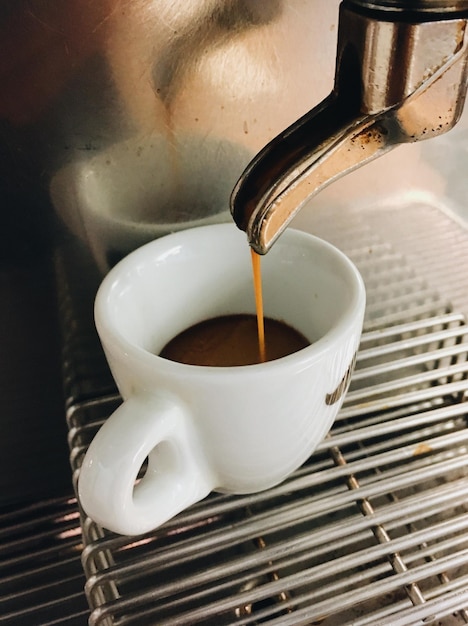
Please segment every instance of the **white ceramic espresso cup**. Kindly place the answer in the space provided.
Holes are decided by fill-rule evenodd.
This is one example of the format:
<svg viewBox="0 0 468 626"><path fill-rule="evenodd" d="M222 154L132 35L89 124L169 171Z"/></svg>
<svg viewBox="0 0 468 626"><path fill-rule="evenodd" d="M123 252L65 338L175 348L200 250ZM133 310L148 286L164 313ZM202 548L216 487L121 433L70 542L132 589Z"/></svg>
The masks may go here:
<svg viewBox="0 0 468 626"><path fill-rule="evenodd" d="M96 325L113 375L124 401L100 429L87 451L79 477L79 497L85 512L101 526L121 534L137 534L150 531L214 490L239 494L264 490L282 481L308 458L330 429L347 390L361 334L365 304L365 289L359 273L349 259L332 245L306 233L288 229L262 259L264 309L267 316L282 320L305 335L312 345L285 357L261 364L235 367L207 367L181 364L157 356L169 340L193 324L218 315L255 312L250 252L244 233L229 223L182 231L151 242L125 257L105 278L97 294L95 308ZM146 458L149 464L141 480L137 478Z"/></svg>

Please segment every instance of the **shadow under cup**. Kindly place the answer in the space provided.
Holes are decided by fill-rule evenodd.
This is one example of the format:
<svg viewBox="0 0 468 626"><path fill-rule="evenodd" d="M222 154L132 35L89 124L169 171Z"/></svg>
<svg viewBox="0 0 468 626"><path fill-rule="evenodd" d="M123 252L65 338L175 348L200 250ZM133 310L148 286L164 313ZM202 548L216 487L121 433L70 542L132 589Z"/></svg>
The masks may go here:
<svg viewBox="0 0 468 626"><path fill-rule="evenodd" d="M157 356L168 341L185 329L208 318L239 313L256 313L250 253L244 234L231 223L190 229L149 243L126 257L105 278L96 297L96 324L111 369L124 401L96 435L84 460L79 483L80 497L84 509L95 521L116 532L134 534L151 530L214 490L231 493L257 492L279 483L304 462L328 432L339 409L350 378L362 328L366 294L360 275L352 263L331 245L305 233L288 229L262 260L262 270L265 316L284 321L304 335L312 345L275 361L238 367L207 367L181 364ZM135 487L137 475L146 458L149 466L141 482Z"/></svg>

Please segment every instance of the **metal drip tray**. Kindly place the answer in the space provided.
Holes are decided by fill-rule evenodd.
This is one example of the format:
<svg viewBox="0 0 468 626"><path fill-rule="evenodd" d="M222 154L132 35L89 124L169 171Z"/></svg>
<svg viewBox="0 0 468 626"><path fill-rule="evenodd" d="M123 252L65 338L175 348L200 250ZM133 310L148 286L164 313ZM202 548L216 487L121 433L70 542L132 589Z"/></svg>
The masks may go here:
<svg viewBox="0 0 468 626"><path fill-rule="evenodd" d="M468 309L467 268L468 236L465 230L436 208L415 202L404 207L363 211L348 211L345 224L340 216L315 214L306 227L340 246L359 266L367 286L368 302L365 327L351 388L331 433L305 465L280 486L255 495L238 497L213 494L153 533L135 538L115 536L83 517L82 522L84 548L82 562L87 580L86 592L91 609L90 624L143 625L233 624L240 625L404 626L433 623L449 626L468 623L468 433L467 420L468 326L463 315ZM68 409L69 442L75 481L85 452L96 430L120 402L118 395L78 397L76 381L71 379Z"/></svg>
<svg viewBox="0 0 468 626"><path fill-rule="evenodd" d="M3 509L0 516L0 624L7 626L52 626L56 625L81 626L86 623L88 612L87 603L82 591L85 581L80 562L80 555L83 549L77 504L74 497L62 496L27 504L11 506L9 510Z"/></svg>

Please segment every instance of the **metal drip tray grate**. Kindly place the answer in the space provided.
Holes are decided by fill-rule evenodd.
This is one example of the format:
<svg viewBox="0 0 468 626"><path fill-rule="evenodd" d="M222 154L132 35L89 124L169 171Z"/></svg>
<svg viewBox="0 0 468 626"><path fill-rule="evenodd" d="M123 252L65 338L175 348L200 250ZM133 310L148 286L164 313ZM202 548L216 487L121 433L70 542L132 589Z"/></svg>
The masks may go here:
<svg viewBox="0 0 468 626"><path fill-rule="evenodd" d="M74 497L59 496L40 502L11 506L9 510L3 509L0 515L0 624L7 626L52 626L56 625L80 626L86 623L88 612L87 603L82 591L85 581L80 562L80 555L83 548L77 503Z"/></svg>
<svg viewBox="0 0 468 626"><path fill-rule="evenodd" d="M214 494L154 532L134 539L110 534L83 517L84 550L82 560L87 580L86 591L91 608L90 624L146 625L237 624L352 626L391 626L436 623L448 626L468 623L468 432L467 421L468 326L464 319L465 302L458 275L451 299L449 281L432 285L430 262L411 258L416 246L397 233L393 243L383 208L377 217L350 211L343 226L338 217L317 215L309 228L341 246L358 265L367 284L368 306L364 333L350 390L331 433L308 462L284 483L263 493L239 497ZM69 442L75 479L88 444L100 425L120 402L117 394L95 399L70 397L68 414ZM438 236L459 267L465 261L468 238L466 232L435 208L414 205L402 210L414 220L437 220L437 229L431 236L431 253L442 262ZM379 240L379 225L387 239Z"/></svg>

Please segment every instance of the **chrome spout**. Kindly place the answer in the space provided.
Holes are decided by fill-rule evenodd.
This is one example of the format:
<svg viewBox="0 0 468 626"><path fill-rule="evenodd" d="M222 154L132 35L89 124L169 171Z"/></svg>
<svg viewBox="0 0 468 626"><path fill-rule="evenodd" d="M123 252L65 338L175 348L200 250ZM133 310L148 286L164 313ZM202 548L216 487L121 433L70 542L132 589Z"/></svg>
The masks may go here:
<svg viewBox="0 0 468 626"><path fill-rule="evenodd" d="M326 99L270 142L249 164L234 188L231 198L231 213L238 227L246 231L251 248L264 255L307 200L333 181L385 153L397 145L429 138L446 132L456 124L462 112L467 88L468 32L468 0L453 2L422 0L384 0L380 1L344 0L340 6L337 58L334 89Z"/></svg>

